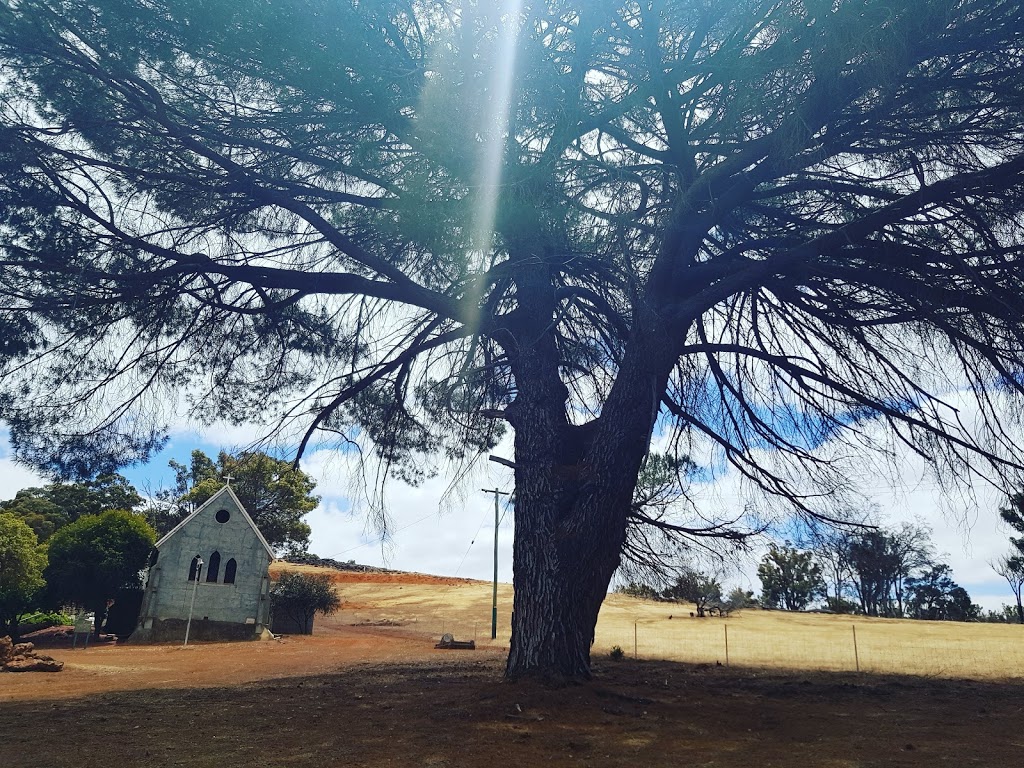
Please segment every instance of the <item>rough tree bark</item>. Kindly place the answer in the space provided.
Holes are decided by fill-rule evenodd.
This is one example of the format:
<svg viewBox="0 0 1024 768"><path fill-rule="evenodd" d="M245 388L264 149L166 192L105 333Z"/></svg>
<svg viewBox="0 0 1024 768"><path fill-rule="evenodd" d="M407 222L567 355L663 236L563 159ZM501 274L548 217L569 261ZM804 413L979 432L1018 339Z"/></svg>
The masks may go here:
<svg viewBox="0 0 1024 768"><path fill-rule="evenodd" d="M559 357L550 323L554 291L543 270L523 271L517 282L520 307L514 333L517 343L509 355L516 378L517 396L505 415L515 429L516 533L514 544L514 598L511 647L506 669L507 679L534 677L557 683L590 679L590 656L599 610L620 561L629 513L640 468L647 454L664 385L676 357L670 327L654 312L641 312L617 378L600 416L582 425L572 424L566 409L570 393L560 377Z"/></svg>

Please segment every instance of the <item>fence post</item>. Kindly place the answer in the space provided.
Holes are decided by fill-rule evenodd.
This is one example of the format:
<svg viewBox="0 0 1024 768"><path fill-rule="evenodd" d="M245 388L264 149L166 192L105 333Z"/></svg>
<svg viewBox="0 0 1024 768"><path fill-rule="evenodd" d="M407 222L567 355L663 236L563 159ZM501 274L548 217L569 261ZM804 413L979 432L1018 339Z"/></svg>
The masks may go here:
<svg viewBox="0 0 1024 768"><path fill-rule="evenodd" d="M728 629L727 624L723 624L725 643L725 661L727 668L729 665L729 650Z"/></svg>
<svg viewBox="0 0 1024 768"><path fill-rule="evenodd" d="M634 659L638 659L637 645L638 647L637 638L637 623L635 620L634 625Z"/></svg>
<svg viewBox="0 0 1024 768"><path fill-rule="evenodd" d="M850 626L852 627L853 641L855 656L855 664L856 672L860 672L859 659L859 654L857 640L855 623Z"/></svg>

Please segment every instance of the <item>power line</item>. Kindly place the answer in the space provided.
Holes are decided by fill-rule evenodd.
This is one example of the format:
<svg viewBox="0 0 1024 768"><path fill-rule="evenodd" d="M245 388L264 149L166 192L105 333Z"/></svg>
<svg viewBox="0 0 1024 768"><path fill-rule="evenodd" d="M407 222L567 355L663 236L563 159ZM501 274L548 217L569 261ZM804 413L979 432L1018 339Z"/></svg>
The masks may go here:
<svg viewBox="0 0 1024 768"><path fill-rule="evenodd" d="M368 546L379 544L381 540L377 540L369 541L327 556L327 558L331 559ZM395 534L408 529L428 519L435 517L435 513L432 512L406 525L396 529L391 534Z"/></svg>

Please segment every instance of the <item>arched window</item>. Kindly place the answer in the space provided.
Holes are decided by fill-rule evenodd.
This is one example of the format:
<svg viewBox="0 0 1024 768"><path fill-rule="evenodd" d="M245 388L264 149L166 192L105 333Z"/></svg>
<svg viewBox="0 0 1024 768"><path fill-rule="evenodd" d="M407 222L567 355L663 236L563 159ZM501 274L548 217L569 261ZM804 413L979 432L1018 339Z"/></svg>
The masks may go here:
<svg viewBox="0 0 1024 768"><path fill-rule="evenodd" d="M233 584L235 581L237 565L235 558L230 558L225 565L224 580L224 584Z"/></svg>
<svg viewBox="0 0 1024 768"><path fill-rule="evenodd" d="M188 577L188 581L195 581L198 564L199 557L197 554L192 560L189 568Z"/></svg>
<svg viewBox="0 0 1024 768"><path fill-rule="evenodd" d="M207 572L206 582L216 583L219 576L220 561L221 557L219 552L215 550L210 557Z"/></svg>
<svg viewBox="0 0 1024 768"><path fill-rule="evenodd" d="M150 554L148 564L151 568L156 565L158 559L159 553L159 549L153 548Z"/></svg>

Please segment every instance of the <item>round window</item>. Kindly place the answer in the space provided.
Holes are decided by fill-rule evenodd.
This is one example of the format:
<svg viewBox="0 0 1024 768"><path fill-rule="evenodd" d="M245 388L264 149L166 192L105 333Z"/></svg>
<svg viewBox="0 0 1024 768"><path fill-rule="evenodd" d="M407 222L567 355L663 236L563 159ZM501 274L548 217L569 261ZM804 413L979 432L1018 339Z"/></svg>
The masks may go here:
<svg viewBox="0 0 1024 768"><path fill-rule="evenodd" d="M216 512L216 518L217 522L222 523L226 523L230 518L230 512L226 509L221 509Z"/></svg>

